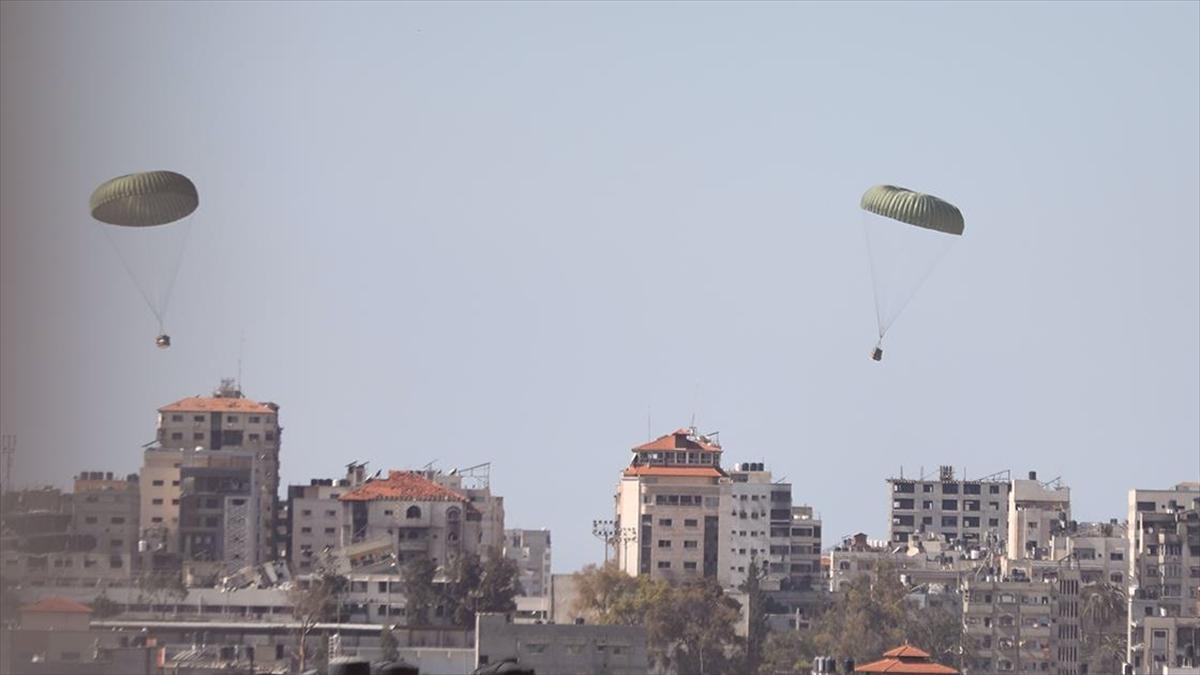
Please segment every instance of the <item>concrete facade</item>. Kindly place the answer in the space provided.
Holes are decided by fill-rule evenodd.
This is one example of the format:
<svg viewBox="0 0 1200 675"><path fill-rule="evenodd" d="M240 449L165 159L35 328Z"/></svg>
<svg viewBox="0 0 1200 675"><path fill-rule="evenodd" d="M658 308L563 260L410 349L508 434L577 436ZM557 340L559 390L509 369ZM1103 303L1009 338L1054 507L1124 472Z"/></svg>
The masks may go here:
<svg viewBox="0 0 1200 675"><path fill-rule="evenodd" d="M519 578L524 596L531 597L545 597L549 595L550 587L552 551L550 531L545 529L537 530L507 529L505 533L504 555L516 564L520 574Z"/></svg>
<svg viewBox="0 0 1200 675"><path fill-rule="evenodd" d="M1174 648L1154 649L1155 636L1152 630L1172 631L1174 625L1185 626L1185 645L1195 634L1191 621L1200 619L1200 483L1186 482L1166 490L1130 490L1128 498L1128 567L1131 658L1137 672L1158 672L1163 665L1181 665L1174 657ZM1159 619L1181 619L1172 625ZM1164 623L1153 630L1151 624Z"/></svg>
<svg viewBox="0 0 1200 675"><path fill-rule="evenodd" d="M557 675L644 675L650 671L645 628L640 626L565 624L516 624L503 614L479 614L476 618L476 667L511 659L539 673L553 673Z"/></svg>
<svg viewBox="0 0 1200 675"><path fill-rule="evenodd" d="M903 545L912 534L934 534L949 542L961 541L983 543L990 538L1002 540L1006 537L1008 528L1008 502L1011 485L1007 479L984 478L977 480L956 479L953 467L941 467L938 479L920 479L888 478L887 483L890 502L888 540Z"/></svg>
<svg viewBox="0 0 1200 675"><path fill-rule="evenodd" d="M1056 481L1046 483L1038 482L1036 472L1029 472L1029 478L1014 480L1009 495L1009 527L1007 539L1007 557L1014 560L1029 559L1048 559L1051 538L1058 531L1065 528L1070 519L1070 490Z"/></svg>
<svg viewBox="0 0 1200 675"><path fill-rule="evenodd" d="M676 579L717 576L719 556L719 536L721 480L726 474L720 467L721 448L717 440L699 434L693 429L681 429L633 449L634 456L630 466L622 473L616 496L616 527L629 534L616 545L617 565L631 576L647 575L655 579Z"/></svg>
<svg viewBox="0 0 1200 675"><path fill-rule="evenodd" d="M160 408L158 412L157 447L166 450L190 450L203 449L215 454L230 450L248 452L259 460L258 474L255 478L260 502L257 507L259 522L254 529L259 533L257 557L262 560L273 559L275 555L274 530L277 517L281 439L283 428L279 425L278 407L275 403L254 401L245 397L232 380L224 380L211 396L197 396L185 398ZM158 525L167 529L166 541L170 551L177 551L172 546L173 519L178 517L177 510L168 509L179 497L178 477L170 469L186 460L167 458L153 463L155 470L152 476L145 476L152 463L147 452L147 464L143 471L143 486L149 485L153 492L150 505L143 504L143 527ZM162 480L161 484L152 484L156 480ZM154 505L153 499L163 500Z"/></svg>
<svg viewBox="0 0 1200 675"><path fill-rule="evenodd" d="M72 528L76 534L94 538L96 543L93 552L121 556L131 556L137 553L140 528L140 500L138 474L132 474L122 479L113 477L113 473L83 472L74 479L73 515Z"/></svg>
<svg viewBox="0 0 1200 675"><path fill-rule="evenodd" d="M745 582L752 564L766 564L767 574L761 583L766 591L807 590L820 586L821 522L815 518L811 506L793 505L792 487L790 483L773 482L771 473L758 463L737 464L721 482L720 501L720 518L717 579L726 590L736 589Z"/></svg>

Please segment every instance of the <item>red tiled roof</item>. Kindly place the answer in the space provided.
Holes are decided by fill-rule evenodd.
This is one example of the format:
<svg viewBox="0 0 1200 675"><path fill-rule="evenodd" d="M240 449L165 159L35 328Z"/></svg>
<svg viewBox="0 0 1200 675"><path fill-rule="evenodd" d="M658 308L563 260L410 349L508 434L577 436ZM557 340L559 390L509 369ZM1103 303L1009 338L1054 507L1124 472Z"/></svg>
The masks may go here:
<svg viewBox="0 0 1200 675"><path fill-rule="evenodd" d="M270 414L276 412L277 408L274 403L262 403L245 398L225 397L201 397L197 396L182 399L159 409L160 412L241 412Z"/></svg>
<svg viewBox="0 0 1200 675"><path fill-rule="evenodd" d="M363 501L388 500L426 502L435 501L447 501L470 502L465 496L449 488L436 483L415 472L391 470L386 479L378 479L370 481L338 497L342 501Z"/></svg>
<svg viewBox="0 0 1200 675"><path fill-rule="evenodd" d="M882 655L886 658L890 657L897 658L907 658L930 659L930 654L918 648L911 645L906 644L888 651Z"/></svg>
<svg viewBox="0 0 1200 675"><path fill-rule="evenodd" d="M694 433L691 429L681 428L670 434L662 436L653 441L633 448L633 452L646 451L679 450L696 450L712 452L721 452L722 448L705 437Z"/></svg>
<svg viewBox="0 0 1200 675"><path fill-rule="evenodd" d="M857 667L854 673L903 673L909 675L958 675L958 671L950 667L933 662L929 654L921 649L906 644L885 652L883 659Z"/></svg>
<svg viewBox="0 0 1200 675"><path fill-rule="evenodd" d="M67 598L59 597L45 597L32 604L21 607L21 612L62 613L85 613L90 614L93 610L88 606Z"/></svg>
<svg viewBox="0 0 1200 675"><path fill-rule="evenodd" d="M704 466L699 467L687 466L630 466L624 472L624 476L667 476L690 477L707 477L718 478L724 475L719 468Z"/></svg>
<svg viewBox="0 0 1200 675"><path fill-rule="evenodd" d="M958 671L952 668L932 662L904 662L891 657L857 667L854 673L903 673L909 675L958 675Z"/></svg>

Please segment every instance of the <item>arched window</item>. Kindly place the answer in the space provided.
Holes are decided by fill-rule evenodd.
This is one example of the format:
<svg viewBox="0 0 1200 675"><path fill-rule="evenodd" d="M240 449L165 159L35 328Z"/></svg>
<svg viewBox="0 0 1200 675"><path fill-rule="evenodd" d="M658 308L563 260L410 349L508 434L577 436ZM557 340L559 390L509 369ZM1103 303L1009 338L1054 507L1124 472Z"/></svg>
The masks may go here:
<svg viewBox="0 0 1200 675"><path fill-rule="evenodd" d="M448 521L456 521L460 520L461 516L461 511L456 507L450 507L446 512L446 516Z"/></svg>
<svg viewBox="0 0 1200 675"><path fill-rule="evenodd" d="M406 511L406 519L419 519L421 516L421 509L417 506L414 505L409 507Z"/></svg>

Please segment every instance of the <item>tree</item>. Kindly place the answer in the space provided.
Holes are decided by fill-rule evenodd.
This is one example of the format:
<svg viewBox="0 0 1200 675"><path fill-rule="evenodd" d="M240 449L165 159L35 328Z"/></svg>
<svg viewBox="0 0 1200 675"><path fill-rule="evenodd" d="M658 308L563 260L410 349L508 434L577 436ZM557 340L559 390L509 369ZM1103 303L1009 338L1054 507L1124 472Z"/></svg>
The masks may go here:
<svg viewBox="0 0 1200 675"><path fill-rule="evenodd" d="M592 622L602 624L622 624L626 625L642 623L634 598L638 589L638 579L625 573L614 563L608 563L603 566L588 565L574 575L577 596L571 611L585 616Z"/></svg>
<svg viewBox="0 0 1200 675"><path fill-rule="evenodd" d="M407 622L411 625L424 625L429 623L429 613L437 598L437 592L434 582L436 567L430 558L423 556L417 556L404 564L402 570Z"/></svg>
<svg viewBox="0 0 1200 675"><path fill-rule="evenodd" d="M601 624L641 625L646 626L648 649L661 670L682 673L712 675L724 672L740 672L740 668L729 658L737 644L734 627L740 616L740 604L725 596L720 586L710 578L675 584L646 577L631 577L611 563L601 567L590 565L575 575L577 597L574 610Z"/></svg>
<svg viewBox="0 0 1200 675"><path fill-rule="evenodd" d="M750 673L757 672L762 661L763 648L769 629L767 623L768 597L762 589L761 582L767 575L766 561L760 564L753 555L746 579L738 588L746 595L747 631L745 646L745 672Z"/></svg>
<svg viewBox="0 0 1200 675"><path fill-rule="evenodd" d="M382 630L380 644L381 645L382 657L384 661L395 662L399 660L399 644L397 639L390 627L385 626Z"/></svg>
<svg viewBox="0 0 1200 675"><path fill-rule="evenodd" d="M188 596L188 589L183 580L181 570L153 570L139 575L139 587L138 602L149 604L152 612L156 606L163 606L170 600L176 603L183 601Z"/></svg>
<svg viewBox="0 0 1200 675"><path fill-rule="evenodd" d="M469 627L473 626L479 600L480 589L483 573L483 567L478 554L464 554L456 557L445 567L445 582L443 586L443 597L447 615L455 626Z"/></svg>
<svg viewBox="0 0 1200 675"><path fill-rule="evenodd" d="M100 619L111 617L120 614L121 610L120 605L109 598L103 592L93 600L91 605L93 618Z"/></svg>
<svg viewBox="0 0 1200 675"><path fill-rule="evenodd" d="M726 596L720 586L711 578L685 582L676 586L643 578L641 586L648 645L662 667L671 668L676 672L703 675L737 671L736 665L728 658L737 643L734 627L740 616L740 606L738 602Z"/></svg>
<svg viewBox="0 0 1200 675"><path fill-rule="evenodd" d="M515 597L523 592L519 579L520 571L515 561L500 555L492 555L484 562L479 585L477 612L511 612L516 610Z"/></svg>
<svg viewBox="0 0 1200 675"><path fill-rule="evenodd" d="M1125 593L1121 588L1108 582L1100 582L1083 587L1080 594L1080 613L1083 642L1083 659L1091 665L1094 672L1117 672L1125 654L1127 636L1123 626L1127 610Z"/></svg>
<svg viewBox="0 0 1200 675"><path fill-rule="evenodd" d="M774 675L786 673L808 675L811 671L811 658L815 651L812 642L812 637L808 631L774 632L767 636L763 648L762 662L757 671L763 675Z"/></svg>
<svg viewBox="0 0 1200 675"><path fill-rule="evenodd" d="M328 548L317 565L314 573L306 580L308 584L296 583L289 592L289 597L293 610L293 616L298 622L296 651L299 663L299 672L305 671L308 653L307 639L318 623L336 621L340 620L340 597L348 586L348 579L338 572L336 562Z"/></svg>

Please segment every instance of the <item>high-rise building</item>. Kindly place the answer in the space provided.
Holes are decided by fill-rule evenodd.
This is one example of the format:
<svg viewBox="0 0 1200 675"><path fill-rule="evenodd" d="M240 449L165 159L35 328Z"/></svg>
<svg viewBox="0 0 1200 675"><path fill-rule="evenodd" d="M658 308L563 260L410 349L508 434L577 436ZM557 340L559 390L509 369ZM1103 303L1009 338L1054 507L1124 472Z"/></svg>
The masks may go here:
<svg viewBox="0 0 1200 675"><path fill-rule="evenodd" d="M626 573L634 576L647 575L655 579L663 578L716 577L718 572L721 481L726 475L720 465L722 449L716 438L703 435L693 429L681 429L634 448L632 461L622 474L616 497L617 563Z"/></svg>
<svg viewBox="0 0 1200 675"><path fill-rule="evenodd" d="M968 578L963 585L963 606L964 638L971 646L971 656L963 665L964 674L1019 672L1059 672L1058 633L1060 614L1070 614L1069 603L1060 610L1060 584L1057 580L987 577L983 579ZM1063 579L1062 595L1073 597L1078 594L1078 580Z"/></svg>
<svg viewBox="0 0 1200 675"><path fill-rule="evenodd" d="M263 522L258 513L260 503L253 464L256 459L252 452L230 451L231 455L242 455L250 466L185 466L180 469L181 495L179 528L180 556L191 570L201 570L213 574L229 574L242 568L262 563Z"/></svg>
<svg viewBox="0 0 1200 675"><path fill-rule="evenodd" d="M1014 560L1029 559L1048 559L1050 555L1050 540L1055 533L1066 528L1070 520L1070 490L1056 479L1046 483L1038 481L1036 472L1030 471L1027 479L1013 480L1009 495L1008 518L1007 557Z"/></svg>
<svg viewBox="0 0 1200 675"><path fill-rule="evenodd" d="M774 482L771 474L762 463L742 463L735 466L722 481L720 496L720 522L717 578L725 589L737 589L745 582L752 565L766 566L766 573L760 582L766 591L805 590L820 586L821 522L814 518L811 506L793 506L791 483Z"/></svg>
<svg viewBox="0 0 1200 675"><path fill-rule="evenodd" d="M211 468L249 465L254 471L253 480L257 496L255 532L258 561L273 559L275 550L274 536L279 480L279 453L282 430L278 417L278 406L273 403L262 403L246 398L231 380L225 380L213 395L184 398L159 409L157 443L145 451L141 485L141 523L144 538L151 547L175 553L179 551L179 511L181 495L181 469L186 466Z"/></svg>
<svg viewBox="0 0 1200 675"><path fill-rule="evenodd" d="M1159 673L1165 666L1180 667L1189 659L1195 666L1200 648L1200 482L1185 482L1165 490L1130 490L1128 498L1129 558L1128 562L1130 637L1130 657L1136 673ZM1186 650L1189 644L1193 647L1190 656Z"/></svg>
<svg viewBox="0 0 1200 675"><path fill-rule="evenodd" d="M1008 504L1010 488L1007 471L975 480L957 478L953 467L942 466L936 478L887 478L890 505L889 516L889 541L904 545L913 534L936 535L948 542L985 543L990 539L998 541L1005 538L1008 528Z"/></svg>
<svg viewBox="0 0 1200 675"><path fill-rule="evenodd" d="M519 571L519 577L524 597L543 597L549 595L551 575L551 538L550 531L546 529L535 530L515 529L507 529L505 533L504 555L515 563Z"/></svg>

